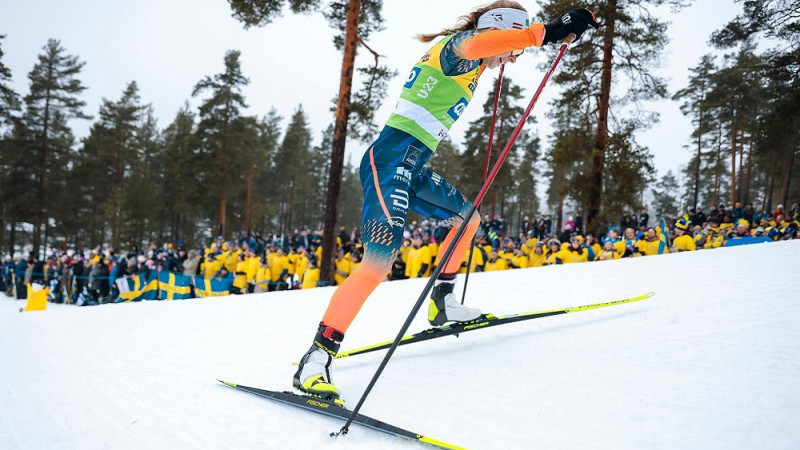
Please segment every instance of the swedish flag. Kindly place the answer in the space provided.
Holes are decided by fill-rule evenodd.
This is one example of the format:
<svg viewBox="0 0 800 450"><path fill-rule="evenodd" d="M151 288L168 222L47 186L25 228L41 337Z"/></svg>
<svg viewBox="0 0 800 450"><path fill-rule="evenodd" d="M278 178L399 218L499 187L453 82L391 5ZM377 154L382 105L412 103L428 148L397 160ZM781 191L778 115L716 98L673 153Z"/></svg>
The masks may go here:
<svg viewBox="0 0 800 450"><path fill-rule="evenodd" d="M660 226L656 230L658 234L659 241L658 254L664 254L669 252L669 243L668 230L666 225L666 221L662 218L660 222Z"/></svg>
<svg viewBox="0 0 800 450"><path fill-rule="evenodd" d="M194 276L195 293L199 297L226 296L230 294L230 290L233 282L233 277L219 278L207 278L200 276Z"/></svg>
<svg viewBox="0 0 800 450"><path fill-rule="evenodd" d="M158 278L154 272L148 273L140 273L134 276L126 278L121 278L116 281L120 294L117 303L122 302L126 302L146 300L153 300L157 299L158 293Z"/></svg>
<svg viewBox="0 0 800 450"><path fill-rule="evenodd" d="M158 273L159 289L159 298L163 300L179 300L191 298L191 277L184 275L166 271L162 271Z"/></svg>

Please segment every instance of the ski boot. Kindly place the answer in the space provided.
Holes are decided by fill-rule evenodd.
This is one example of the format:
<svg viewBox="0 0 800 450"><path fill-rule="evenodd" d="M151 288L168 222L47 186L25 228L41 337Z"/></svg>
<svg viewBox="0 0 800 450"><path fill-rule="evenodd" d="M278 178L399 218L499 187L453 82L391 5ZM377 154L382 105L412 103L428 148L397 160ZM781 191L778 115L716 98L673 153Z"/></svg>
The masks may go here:
<svg viewBox="0 0 800 450"><path fill-rule="evenodd" d="M293 378L293 386L301 392L333 402L344 407L344 401L339 398L339 391L333 384L330 372L330 367L333 358L337 353L344 335L332 328L321 323L312 345L300 361L298 369Z"/></svg>
<svg viewBox="0 0 800 450"><path fill-rule="evenodd" d="M448 322L468 322L480 318L482 314L480 310L466 307L457 301L453 292L455 284L455 275L439 275L438 283L433 289L430 300L428 314L428 320L431 325L436 326L441 326Z"/></svg>

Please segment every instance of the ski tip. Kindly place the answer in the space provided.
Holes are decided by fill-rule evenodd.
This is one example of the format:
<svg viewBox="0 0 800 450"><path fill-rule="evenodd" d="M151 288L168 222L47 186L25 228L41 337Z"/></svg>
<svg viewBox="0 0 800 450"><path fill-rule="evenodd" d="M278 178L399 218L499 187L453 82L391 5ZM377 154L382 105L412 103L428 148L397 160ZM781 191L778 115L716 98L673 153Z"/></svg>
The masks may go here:
<svg viewBox="0 0 800 450"><path fill-rule="evenodd" d="M419 435L417 437L418 441L434 446L445 449L460 450L467 450L466 448L458 446L441 441L431 438Z"/></svg>
<svg viewBox="0 0 800 450"><path fill-rule="evenodd" d="M219 379L217 379L217 381L228 386L236 388L237 387L239 387L234 383L229 382Z"/></svg>

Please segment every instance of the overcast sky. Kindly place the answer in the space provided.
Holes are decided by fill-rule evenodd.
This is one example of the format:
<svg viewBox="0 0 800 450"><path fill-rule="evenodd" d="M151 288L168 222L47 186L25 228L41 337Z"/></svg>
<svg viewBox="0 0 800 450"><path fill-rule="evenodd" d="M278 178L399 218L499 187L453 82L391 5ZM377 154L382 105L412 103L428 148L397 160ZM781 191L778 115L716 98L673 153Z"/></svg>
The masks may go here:
<svg viewBox="0 0 800 450"><path fill-rule="evenodd" d="M102 98L117 100L128 82L137 81L143 103L152 104L161 129L167 126L187 99L195 108L202 99L191 99L192 87L205 76L222 72L224 53L231 48L241 50L242 71L252 81L244 90L249 106L247 114L262 116L274 106L287 121L299 104L303 105L318 144L321 132L332 122L331 102L338 92L341 55L332 45L333 32L319 13L303 16L288 14L264 28L246 30L232 17L226 0L69 0L0 1L0 34L8 35L2 42L5 63L12 71L14 88L23 96L28 92L28 75L48 38L58 38L68 54L77 55L87 64L79 77L88 88L82 97L87 103L86 113L96 116ZM375 117L381 125L390 113L408 70L429 47L411 38L418 32L438 31L482 1L446 0L384 0L385 30L371 37L370 46L384 56L386 64L400 73L390 84L387 100ZM702 55L713 51L706 42L711 32L722 27L741 10L732 0L699 0L674 15L666 8L656 10L670 25L671 40L658 73L669 79L671 94L686 85L688 69L696 65ZM663 101L645 106L661 114L661 123L637 137L640 144L650 148L660 175L686 164L690 154L682 148L690 141L691 126L675 102ZM543 76L536 64L545 60L545 53L533 50L505 69L505 76L522 86L530 96ZM455 142L460 143L469 122L478 117L497 71L485 74L472 105L450 132ZM545 90L532 114L538 117L538 134L545 140L552 129L543 114L556 90L554 84ZM87 135L91 121L77 120L71 124L78 139ZM348 157L357 162L363 152L364 144L348 143ZM540 10L534 2L522 1L532 15Z"/></svg>

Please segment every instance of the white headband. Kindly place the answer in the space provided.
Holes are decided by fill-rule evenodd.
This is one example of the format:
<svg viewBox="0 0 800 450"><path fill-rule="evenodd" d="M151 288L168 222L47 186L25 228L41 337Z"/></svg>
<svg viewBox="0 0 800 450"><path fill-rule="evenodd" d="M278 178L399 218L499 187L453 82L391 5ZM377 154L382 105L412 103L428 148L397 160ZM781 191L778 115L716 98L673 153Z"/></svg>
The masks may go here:
<svg viewBox="0 0 800 450"><path fill-rule="evenodd" d="M521 29L529 27L529 18L526 12L517 9L509 8L496 8L488 11L479 17L477 24L477 29L492 28L503 30L508 29Z"/></svg>

